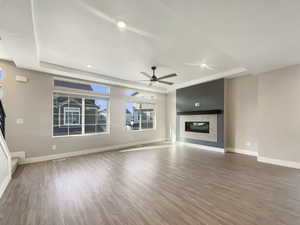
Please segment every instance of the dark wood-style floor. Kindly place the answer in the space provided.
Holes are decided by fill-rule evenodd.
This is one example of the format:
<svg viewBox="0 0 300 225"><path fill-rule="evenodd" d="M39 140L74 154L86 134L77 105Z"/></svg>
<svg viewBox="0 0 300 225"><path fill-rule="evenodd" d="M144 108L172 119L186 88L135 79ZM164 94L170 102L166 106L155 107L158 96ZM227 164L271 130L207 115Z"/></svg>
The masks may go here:
<svg viewBox="0 0 300 225"><path fill-rule="evenodd" d="M215 153L181 146L176 148L161 148L141 151L123 152L110 152L71 158L64 161L54 161L23 166L19 168L0 202L0 225L186 225L196 225L200 224L217 225L251 225L255 224L268 225L286 224L293 225L300 225L300 171L298 170L258 163L255 158L236 154L227 154Z"/></svg>

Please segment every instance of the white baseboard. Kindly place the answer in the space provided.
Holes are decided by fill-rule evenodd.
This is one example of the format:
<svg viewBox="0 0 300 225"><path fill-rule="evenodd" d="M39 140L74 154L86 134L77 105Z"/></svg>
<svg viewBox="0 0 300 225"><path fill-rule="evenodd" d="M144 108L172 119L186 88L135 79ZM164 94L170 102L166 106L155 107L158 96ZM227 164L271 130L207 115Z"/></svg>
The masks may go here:
<svg viewBox="0 0 300 225"><path fill-rule="evenodd" d="M161 145L157 145L149 146L134 148L135 147L128 149L118 151L120 152L129 152L138 151L149 150L154 149L169 148L174 147L174 144L169 143L171 144Z"/></svg>
<svg viewBox="0 0 300 225"><path fill-rule="evenodd" d="M226 151L229 152L243 154L253 156L258 157L258 152L249 150L234 148L226 148Z"/></svg>
<svg viewBox="0 0 300 225"><path fill-rule="evenodd" d="M157 139L155 140L147 141L131 143L120 145L114 145L101 148L89 149L71 152L65 153L56 154L44 156L36 157L29 157L19 163L22 164L27 164L40 162L53 160L57 159L66 158L83 155L91 154L96 153L109 151L118 150L122 148L133 147L137 145L148 144L158 142L165 141L165 139Z"/></svg>
<svg viewBox="0 0 300 225"><path fill-rule="evenodd" d="M198 148L202 150L211 151L222 153L226 152L225 151L224 148L214 147L202 145L195 144L191 143L183 142L175 142L180 145L185 145L191 147Z"/></svg>
<svg viewBox="0 0 300 225"><path fill-rule="evenodd" d="M300 163L296 162L283 160L275 159L264 157L258 156L258 161L264 163L272 164L280 166L289 167L293 168L300 169Z"/></svg>
<svg viewBox="0 0 300 225"><path fill-rule="evenodd" d="M9 177L8 175L3 181L1 185L0 186L0 200L7 187L11 179L10 175Z"/></svg>
<svg viewBox="0 0 300 225"><path fill-rule="evenodd" d="M24 161L26 157L26 156L25 152L21 151L17 152L12 152L10 153L12 158L16 157L17 158L18 158L22 161Z"/></svg>

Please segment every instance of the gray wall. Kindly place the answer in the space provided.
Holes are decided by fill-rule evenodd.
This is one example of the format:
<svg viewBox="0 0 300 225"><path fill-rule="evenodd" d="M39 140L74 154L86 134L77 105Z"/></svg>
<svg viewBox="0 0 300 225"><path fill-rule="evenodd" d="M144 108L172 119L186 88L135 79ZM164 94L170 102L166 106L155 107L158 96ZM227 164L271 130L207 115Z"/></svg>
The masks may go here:
<svg viewBox="0 0 300 225"><path fill-rule="evenodd" d="M179 112L190 111L209 110L213 110L218 109L224 111L224 78L219 80L213 81L192 86L186 88L178 89L176 92L176 111ZM184 139L179 137L179 133L180 129L179 124L179 117L177 117L177 140L192 143L211 146L218 147L224 147L224 118L223 113L218 115L218 142L213 142L203 141L192 139ZM200 102L200 107L195 107L196 102Z"/></svg>
<svg viewBox="0 0 300 225"><path fill-rule="evenodd" d="M300 84L300 66L298 65L258 75L258 118L259 156L276 159L298 162L300 163Z"/></svg>
<svg viewBox="0 0 300 225"><path fill-rule="evenodd" d="M225 100L226 104L226 147L230 148L253 151L257 152L257 121L258 117L257 96L257 77L252 75L244 76L226 80L227 85L226 92L227 92Z"/></svg>
<svg viewBox="0 0 300 225"><path fill-rule="evenodd" d="M7 115L7 140L10 151L25 151L28 157L32 157L49 155L96 148L106 147L114 145L129 144L166 138L165 121L165 101L166 95L162 94L157 94L157 112L156 110L157 125L156 130L138 131L125 131L125 109L126 97L124 93L125 88L111 86L110 109L110 119L111 125L110 134L104 134L74 137L52 137L52 94L53 88L52 86L53 76L49 74L16 68L12 63L4 61L0 61L0 66L4 71L4 105ZM29 83L19 83L15 81L16 75L22 75L28 77ZM24 124L16 124L17 118L24 118ZM57 149L52 151L52 145L56 145Z"/></svg>

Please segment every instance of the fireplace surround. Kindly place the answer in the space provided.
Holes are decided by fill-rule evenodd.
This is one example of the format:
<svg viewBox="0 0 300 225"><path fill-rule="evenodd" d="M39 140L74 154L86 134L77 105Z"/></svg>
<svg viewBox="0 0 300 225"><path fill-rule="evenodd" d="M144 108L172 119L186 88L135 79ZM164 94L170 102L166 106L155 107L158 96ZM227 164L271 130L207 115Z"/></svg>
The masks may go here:
<svg viewBox="0 0 300 225"><path fill-rule="evenodd" d="M218 114L220 114L223 112L220 110L208 110L204 111L199 111L179 112L177 113L179 122L179 138L184 139L195 140L215 143L218 142Z"/></svg>

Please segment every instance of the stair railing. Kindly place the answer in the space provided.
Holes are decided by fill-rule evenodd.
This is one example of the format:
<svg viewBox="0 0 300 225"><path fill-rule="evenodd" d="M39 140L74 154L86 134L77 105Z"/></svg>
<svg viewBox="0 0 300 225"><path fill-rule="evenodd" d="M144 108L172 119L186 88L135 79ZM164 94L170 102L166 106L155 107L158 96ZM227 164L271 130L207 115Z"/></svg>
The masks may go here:
<svg viewBox="0 0 300 225"><path fill-rule="evenodd" d="M0 128L3 136L5 139L5 122L6 116L3 105L1 99L0 101Z"/></svg>

